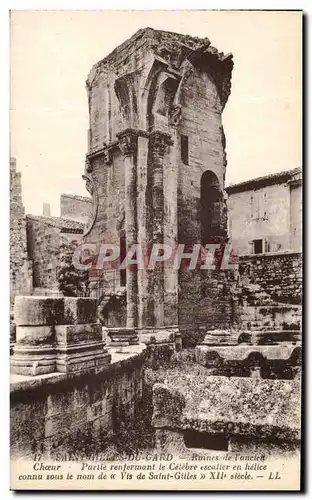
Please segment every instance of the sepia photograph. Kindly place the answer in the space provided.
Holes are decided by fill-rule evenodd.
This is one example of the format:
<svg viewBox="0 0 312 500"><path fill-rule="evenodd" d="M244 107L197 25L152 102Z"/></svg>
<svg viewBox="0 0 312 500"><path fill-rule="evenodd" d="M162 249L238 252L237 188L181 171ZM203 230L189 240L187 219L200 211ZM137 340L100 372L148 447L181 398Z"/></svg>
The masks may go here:
<svg viewBox="0 0 312 500"><path fill-rule="evenodd" d="M303 11L159 10L10 10L10 292L8 313L10 317L10 482L10 490L300 491L302 487L302 251L302 207L303 173L302 155Z"/></svg>

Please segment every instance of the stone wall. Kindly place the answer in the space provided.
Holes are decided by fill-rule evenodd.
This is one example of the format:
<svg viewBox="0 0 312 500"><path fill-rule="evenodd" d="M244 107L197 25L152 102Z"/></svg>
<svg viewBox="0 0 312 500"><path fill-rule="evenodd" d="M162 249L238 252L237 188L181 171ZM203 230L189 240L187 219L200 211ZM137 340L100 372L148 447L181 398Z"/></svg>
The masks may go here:
<svg viewBox="0 0 312 500"><path fill-rule="evenodd" d="M83 226L82 222L67 220L63 218L26 215L27 233L27 246L28 254L33 263L33 286L37 289L47 289L56 291L58 289L57 274L60 263L60 245L75 241L80 241L82 236Z"/></svg>
<svg viewBox="0 0 312 500"><path fill-rule="evenodd" d="M181 158L181 143L180 139L177 144L178 174L178 235L179 243L200 243L201 237L201 229L200 225L201 219L200 209L201 203L201 179L204 172L209 171L216 175L221 194L224 188L225 168L225 156L221 115L222 109L217 89L212 79L197 68L185 79L181 97L181 102L183 118L181 122L178 139L180 138L180 134L185 135L188 139L189 158L188 165L184 164ZM222 221L218 221L221 226Z"/></svg>
<svg viewBox="0 0 312 500"><path fill-rule="evenodd" d="M302 325L302 253L283 253L258 255L239 257L240 282L241 288L239 318L240 316L240 325L243 330L292 331L301 331Z"/></svg>
<svg viewBox="0 0 312 500"><path fill-rule="evenodd" d="M282 303L300 305L302 301L302 253L286 252L288 253L282 253L259 255L250 255L239 258L239 269L241 278L244 283L249 283L257 285L271 297L271 299Z"/></svg>
<svg viewBox="0 0 312 500"><path fill-rule="evenodd" d="M142 398L143 384L143 370L142 366L145 348L141 345L128 348L126 354L113 354L110 366L78 373L64 374L54 374L29 378L15 375L11 377L11 455L15 457L33 457L34 453L42 453L55 458L55 454L76 448L73 444L74 440L88 439L92 435L93 440L102 434L113 432L121 421L131 422Z"/></svg>
<svg viewBox="0 0 312 500"><path fill-rule="evenodd" d="M25 213L22 198L21 173L16 171L16 160L11 157L10 164L10 297L11 305L13 305L15 295L28 294L32 292L32 264L27 257L26 246L26 230Z"/></svg>
<svg viewBox="0 0 312 500"><path fill-rule="evenodd" d="M82 196L67 194L62 194L60 200L60 216L66 218L71 219L85 223L87 223L90 217L92 210L91 203L91 198Z"/></svg>
<svg viewBox="0 0 312 500"><path fill-rule="evenodd" d="M225 329L230 328L236 320L236 312L235 308L236 304L233 299L232 288L235 283L235 274L233 271L211 270L193 270L181 269L179 273L179 282L180 286L179 297L179 328L182 333L183 347L194 346L202 340L208 330L218 328Z"/></svg>

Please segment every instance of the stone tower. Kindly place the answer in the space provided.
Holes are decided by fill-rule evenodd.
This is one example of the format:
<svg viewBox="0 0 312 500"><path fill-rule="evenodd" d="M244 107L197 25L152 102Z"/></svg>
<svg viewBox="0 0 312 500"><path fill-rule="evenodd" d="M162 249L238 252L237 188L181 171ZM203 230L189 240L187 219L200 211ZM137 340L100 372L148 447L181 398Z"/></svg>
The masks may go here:
<svg viewBox="0 0 312 500"><path fill-rule="evenodd" d="M15 296L21 294L29 294L32 290L32 264L27 255L25 210L22 201L22 194L21 173L16 170L16 159L11 157L10 160L10 305L13 306Z"/></svg>
<svg viewBox="0 0 312 500"><path fill-rule="evenodd" d="M85 236L87 242L124 242L127 247L138 242L149 252L152 243L165 243L174 248L179 244L192 245L226 241L227 222L223 195L226 166L225 140L221 116L230 93L233 63L231 54L225 55L212 46L208 38L202 39L185 35L146 28L139 31L105 58L93 66L87 80L89 111L89 141L84 179L93 198L93 211ZM180 272L163 263L150 270L130 266L116 277L118 283L126 284L126 326L143 331L147 328L157 331L179 326L179 298L186 294L191 307L202 287L195 279L180 279Z"/></svg>

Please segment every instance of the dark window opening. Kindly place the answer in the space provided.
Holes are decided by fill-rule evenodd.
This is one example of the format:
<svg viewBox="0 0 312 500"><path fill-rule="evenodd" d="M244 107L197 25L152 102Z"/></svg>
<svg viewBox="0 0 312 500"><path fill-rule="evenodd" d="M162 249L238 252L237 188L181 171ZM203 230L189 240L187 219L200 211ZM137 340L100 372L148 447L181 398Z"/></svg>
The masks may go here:
<svg viewBox="0 0 312 500"><path fill-rule="evenodd" d="M263 240L261 239L257 239L259 240L253 240L254 250L254 254L259 254L263 253Z"/></svg>
<svg viewBox="0 0 312 500"><path fill-rule="evenodd" d="M200 208L201 230L201 242L203 246L209 243L213 243L220 235L221 231L221 195L219 183L217 176L211 171L207 170L201 177L201 189Z"/></svg>
<svg viewBox="0 0 312 500"><path fill-rule="evenodd" d="M184 135L181 135L181 158L184 164L188 165L189 163L189 150L188 137Z"/></svg>
<svg viewBox="0 0 312 500"><path fill-rule="evenodd" d="M192 448L212 450L228 451L228 438L223 434L218 434L214 435L202 432L195 431L189 430L184 433L184 442L187 448Z"/></svg>
<svg viewBox="0 0 312 500"><path fill-rule="evenodd" d="M127 251L126 246L126 236L124 231L123 230L120 234L120 264L122 263L126 256ZM126 269L120 269L120 286L126 286L127 281L126 280Z"/></svg>

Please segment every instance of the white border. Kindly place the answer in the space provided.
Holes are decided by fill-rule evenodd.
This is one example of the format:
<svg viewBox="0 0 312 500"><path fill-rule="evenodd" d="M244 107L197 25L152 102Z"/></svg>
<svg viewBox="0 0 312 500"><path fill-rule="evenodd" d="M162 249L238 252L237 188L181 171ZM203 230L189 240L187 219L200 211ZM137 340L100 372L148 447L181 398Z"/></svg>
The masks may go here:
<svg viewBox="0 0 312 500"><path fill-rule="evenodd" d="M192 10L303 10L307 16L312 12L311 1L290 0L281 2L270 0L252 1L231 1L219 0L201 1L197 0L173 2L168 0L161 0L146 2L140 1L114 0L112 9L102 1L44 1L36 1L28 2L15 0L10 2L2 1L0 8L0 42L2 72L0 97L1 107L1 141L2 163L0 188L1 192L0 200L1 206L1 237L1 260L2 264L1 289L1 324L2 347L1 352L4 360L0 363L1 371L1 381L3 385L1 404L1 428L3 435L1 442L1 498L9 498L13 493L8 491L9 487L9 406L8 402L9 372L8 362L9 314L9 247L8 243L9 227L9 184L8 180L9 164L9 124L8 120L9 86L8 72L9 66L9 10L50 9L48 10L63 9L100 10L108 9L113 10L121 9L130 10L151 10L155 9L188 10L191 6ZM307 249L312 237L310 229L311 213L311 205L309 201L312 191L309 160L308 153L305 162L304 176L306 199L305 213L307 238ZM312 357L310 340L309 345L305 342L306 355L305 385L309 394L309 386L310 378L309 367ZM312 300L306 289L305 308L306 313L312 309ZM307 317L306 321L305 336L309 337L311 333L310 323ZM309 87L311 67L306 68L307 77L306 86L306 93ZM311 55L311 42L306 32L307 41L306 52ZM308 281L307 288L311 283L311 274L306 262L306 268ZM305 123L309 120L311 110L310 103L305 103L309 104ZM310 446L310 434L306 428L307 442ZM311 477L309 460L306 476ZM273 498L274 494L265 494L266 498ZM58 497L65 497L64 493L57 493ZM306 64L310 63L310 58L306 57ZM309 23L310 19L306 19L306 29ZM306 148L308 148L308 137L306 137ZM106 498L113 495L104 493ZM83 498L91 496L86 493ZM306 426L310 422L306 418ZM34 494L27 495L34 498ZM191 492L188 496L194 496ZM163 493L164 497L169 495Z"/></svg>

